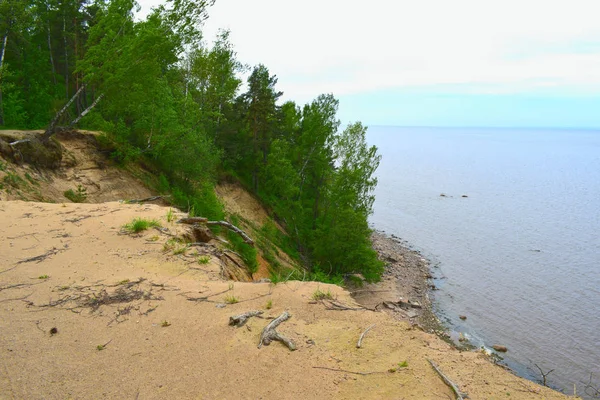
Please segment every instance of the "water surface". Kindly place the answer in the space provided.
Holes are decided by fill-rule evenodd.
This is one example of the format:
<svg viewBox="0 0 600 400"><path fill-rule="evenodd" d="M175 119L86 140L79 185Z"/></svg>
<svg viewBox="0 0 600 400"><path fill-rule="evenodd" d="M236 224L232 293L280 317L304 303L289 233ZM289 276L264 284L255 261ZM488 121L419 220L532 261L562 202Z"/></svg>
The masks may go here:
<svg viewBox="0 0 600 400"><path fill-rule="evenodd" d="M421 250L436 263L435 276L440 290L435 292L435 303L439 313L454 330L467 334L475 345L507 345L506 362L520 374L533 379L539 377L535 363L545 371L555 369L548 377L550 384L571 394L575 383L579 394L594 372L596 386L600 386L600 131L582 130L370 127L368 141L378 146L383 158L377 174L379 179L372 223L374 227L399 236ZM463 314L469 317L465 322L457 317Z"/></svg>

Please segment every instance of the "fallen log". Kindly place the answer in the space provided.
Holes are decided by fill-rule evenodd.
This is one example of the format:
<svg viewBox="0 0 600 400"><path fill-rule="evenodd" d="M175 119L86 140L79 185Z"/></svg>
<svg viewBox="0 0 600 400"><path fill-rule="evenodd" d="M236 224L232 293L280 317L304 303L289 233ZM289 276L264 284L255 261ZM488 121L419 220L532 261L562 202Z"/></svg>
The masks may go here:
<svg viewBox="0 0 600 400"><path fill-rule="evenodd" d="M274 329L283 322L292 317L286 310L278 317L269 323L263 330L260 337L260 341L258 345L259 350L263 345L269 345L274 339L283 343L292 351L296 350L296 345L292 340L281 335Z"/></svg>
<svg viewBox="0 0 600 400"><path fill-rule="evenodd" d="M240 327L244 325L247 321L250 318L254 316L259 316L263 314L263 311L253 310L252 310L236 316L231 316L229 320L229 325Z"/></svg>
<svg viewBox="0 0 600 400"><path fill-rule="evenodd" d="M442 379L447 386L449 386L454 393L456 398L456 400L464 400L463 394L459 389L455 383L453 382L445 375L442 372L435 362L434 363L431 359L427 359L427 360L431 365L433 368Z"/></svg>

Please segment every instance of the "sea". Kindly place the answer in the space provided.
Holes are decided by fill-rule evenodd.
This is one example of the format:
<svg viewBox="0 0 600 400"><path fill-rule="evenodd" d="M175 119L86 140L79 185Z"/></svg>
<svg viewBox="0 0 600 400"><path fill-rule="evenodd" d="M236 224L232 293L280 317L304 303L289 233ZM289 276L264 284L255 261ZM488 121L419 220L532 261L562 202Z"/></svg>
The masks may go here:
<svg viewBox="0 0 600 400"><path fill-rule="evenodd" d="M504 362L519 375L541 382L541 371L547 375L547 384L568 394L574 393L589 398L596 394L593 388L600 388L600 130L558 129L444 128L370 126L366 141L378 147L382 159L376 174L378 178L374 208L370 223L375 228L400 237L431 260L436 290L431 292L436 313L456 338L461 332L475 347L507 346L508 352L501 354Z"/></svg>

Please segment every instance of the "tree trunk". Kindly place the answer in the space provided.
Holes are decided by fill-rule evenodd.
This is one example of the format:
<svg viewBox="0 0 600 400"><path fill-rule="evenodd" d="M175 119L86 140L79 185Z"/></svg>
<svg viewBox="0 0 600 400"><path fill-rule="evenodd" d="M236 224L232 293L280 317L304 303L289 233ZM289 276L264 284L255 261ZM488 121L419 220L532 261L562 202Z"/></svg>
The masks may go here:
<svg viewBox="0 0 600 400"><path fill-rule="evenodd" d="M87 114L93 109L102 98L105 94L100 94L92 104L86 109L75 119L70 123L69 127L73 127L76 124ZM77 92L78 94L81 90L81 89Z"/></svg>
<svg viewBox="0 0 600 400"><path fill-rule="evenodd" d="M85 87L83 84L75 94L60 111L56 114L54 118L51 122L43 135L42 140L45 141L49 139L54 133L57 124L59 120L62 115L68 108L77 97L80 93ZM101 96L94 102L97 103L102 96ZM88 108L91 109L91 106Z"/></svg>
<svg viewBox="0 0 600 400"><path fill-rule="evenodd" d="M4 59L8 36L8 32L6 32L3 40L3 44L2 51L0 57L0 125L4 125L4 113L3 109L2 92L2 75Z"/></svg>
<svg viewBox="0 0 600 400"><path fill-rule="evenodd" d="M46 4L46 9L48 21L47 30L47 39L51 65L52 71L52 76L54 85L56 88L57 83L56 78L56 70L53 55L51 43L50 17L49 6L47 2Z"/></svg>
<svg viewBox="0 0 600 400"><path fill-rule="evenodd" d="M63 40L64 44L65 60L65 72L66 98L69 99L69 72L68 51L67 43L66 28L66 11L63 11Z"/></svg>

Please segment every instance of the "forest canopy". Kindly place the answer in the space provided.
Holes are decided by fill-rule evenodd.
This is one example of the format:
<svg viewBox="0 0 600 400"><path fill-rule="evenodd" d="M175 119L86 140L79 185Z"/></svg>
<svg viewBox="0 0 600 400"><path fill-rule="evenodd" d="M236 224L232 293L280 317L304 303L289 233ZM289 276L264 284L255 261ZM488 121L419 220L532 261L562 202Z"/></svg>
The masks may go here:
<svg viewBox="0 0 600 400"><path fill-rule="evenodd" d="M194 214L214 218L223 218L223 210L213 190L219 178L236 179L255 194L270 209L289 235L291 250L314 277L326 279L360 273L369 281L379 280L383 267L372 247L367 219L372 210L376 180L374 173L381 161L376 149L366 144L366 127L358 122L342 128L337 118L338 100L331 94L320 94L311 102L302 106L290 101L282 102L277 77L264 65L249 67L239 60L226 31L221 31L211 45L203 41L201 29L212 2L204 0L170 0L152 11L145 20L138 21L133 17L138 4L131 0L0 0L0 126L4 128L45 129L60 109L71 101L58 124L102 131L114 146L113 157L118 162L142 161L152 167L160 177L159 190L172 193L173 202Z"/></svg>

